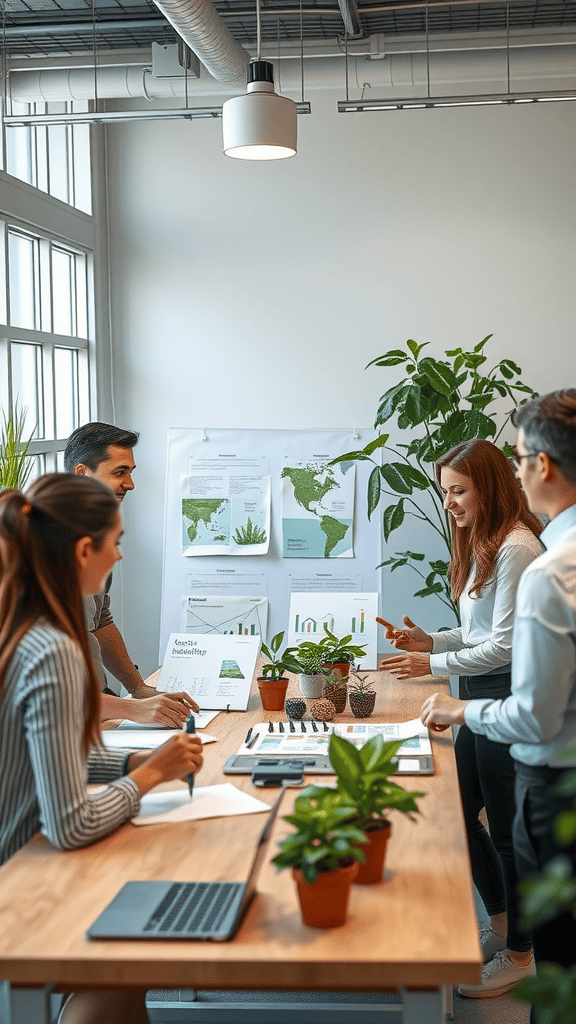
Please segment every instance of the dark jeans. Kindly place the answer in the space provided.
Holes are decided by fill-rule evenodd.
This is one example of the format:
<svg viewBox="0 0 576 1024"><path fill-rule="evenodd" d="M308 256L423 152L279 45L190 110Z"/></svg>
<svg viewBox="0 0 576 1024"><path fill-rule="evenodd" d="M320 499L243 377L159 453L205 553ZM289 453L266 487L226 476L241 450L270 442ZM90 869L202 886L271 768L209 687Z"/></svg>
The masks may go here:
<svg viewBox="0 0 576 1024"><path fill-rule="evenodd" d="M481 735L476 735L465 725L460 727L455 746L459 778L474 882L490 916L506 911L508 916L507 947L521 953L531 948L531 935L520 927L521 908L518 890L518 878L513 843L513 825L515 810L515 763L509 754L509 745L492 741ZM464 700L486 697L500 700L510 695L510 673L497 676L460 677L460 698ZM490 834L486 830L479 818L480 811L485 808Z"/></svg>

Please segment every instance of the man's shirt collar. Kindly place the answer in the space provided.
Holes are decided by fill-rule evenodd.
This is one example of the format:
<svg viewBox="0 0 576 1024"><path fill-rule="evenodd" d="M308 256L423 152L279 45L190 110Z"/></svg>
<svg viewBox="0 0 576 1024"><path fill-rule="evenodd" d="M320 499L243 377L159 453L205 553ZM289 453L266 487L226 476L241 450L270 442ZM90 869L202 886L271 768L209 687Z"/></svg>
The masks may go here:
<svg viewBox="0 0 576 1024"><path fill-rule="evenodd" d="M576 504L564 510L547 525L541 534L540 539L544 546L548 549L562 539L563 535L576 527Z"/></svg>

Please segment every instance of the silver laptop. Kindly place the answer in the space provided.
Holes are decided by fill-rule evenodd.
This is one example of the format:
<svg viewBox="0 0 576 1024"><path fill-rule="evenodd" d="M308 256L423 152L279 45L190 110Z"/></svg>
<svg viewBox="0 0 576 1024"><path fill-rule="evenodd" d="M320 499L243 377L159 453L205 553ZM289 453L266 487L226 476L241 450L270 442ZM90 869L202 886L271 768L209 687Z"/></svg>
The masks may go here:
<svg viewBox="0 0 576 1024"><path fill-rule="evenodd" d="M246 882L175 882L150 880L127 882L87 931L87 936L92 939L177 939L225 941L235 934L255 893L257 880L269 848L272 828L284 790L283 788L267 818L259 838Z"/></svg>

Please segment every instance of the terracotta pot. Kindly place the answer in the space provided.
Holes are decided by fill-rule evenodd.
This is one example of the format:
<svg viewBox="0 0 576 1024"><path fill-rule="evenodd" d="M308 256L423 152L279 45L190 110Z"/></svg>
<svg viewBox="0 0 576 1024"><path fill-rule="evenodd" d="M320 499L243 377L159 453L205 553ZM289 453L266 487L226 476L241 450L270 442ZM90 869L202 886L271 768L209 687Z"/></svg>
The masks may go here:
<svg viewBox="0 0 576 1024"><path fill-rule="evenodd" d="M366 857L366 862L359 865L359 870L354 881L358 884L373 884L381 881L383 875L386 849L391 830L391 823L385 819L382 823L385 827L365 832L368 842L361 847Z"/></svg>
<svg viewBox="0 0 576 1024"><path fill-rule="evenodd" d="M358 871L358 862L333 871L320 873L312 886L307 882L299 869L293 867L292 872L296 882L303 923L311 927L325 928L334 927L344 924L346 918L351 885Z"/></svg>
<svg viewBox="0 0 576 1024"><path fill-rule="evenodd" d="M278 680L273 680L261 677L257 677L257 682L263 709L267 711L282 711L284 708L284 701L289 681L286 677Z"/></svg>
<svg viewBox="0 0 576 1024"><path fill-rule="evenodd" d="M321 668L327 672L332 672L336 678L348 679L350 668L350 662L321 662Z"/></svg>
<svg viewBox="0 0 576 1024"><path fill-rule="evenodd" d="M316 699L321 697L325 678L321 673L309 674L301 674L298 675L300 692L304 698Z"/></svg>

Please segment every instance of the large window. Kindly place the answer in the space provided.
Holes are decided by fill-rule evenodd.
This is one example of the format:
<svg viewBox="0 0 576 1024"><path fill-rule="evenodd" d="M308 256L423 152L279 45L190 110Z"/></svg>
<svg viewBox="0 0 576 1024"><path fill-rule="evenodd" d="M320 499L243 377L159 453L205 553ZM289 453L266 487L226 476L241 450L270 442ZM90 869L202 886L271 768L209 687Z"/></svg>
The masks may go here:
<svg viewBox="0 0 576 1024"><path fill-rule="evenodd" d="M90 149L89 125L58 125L45 127L10 127L6 129L6 171L11 175L37 188L86 213L91 214ZM8 112L15 114L33 114L83 112L88 109L88 103L79 101L55 103L22 103L12 100Z"/></svg>
<svg viewBox="0 0 576 1024"><path fill-rule="evenodd" d="M90 418L89 351L91 328L92 259L90 253L65 245L61 241L27 229L7 219L0 222L0 234L3 238L5 257L5 272L0 305L4 312L0 330L0 405L7 411L17 406L26 412L26 436L34 438L30 450L35 455L35 474L63 468L62 452L69 434L78 426Z"/></svg>
<svg viewBox="0 0 576 1024"><path fill-rule="evenodd" d="M71 431L91 418L95 392L94 238L95 230L92 208L90 127L86 125L60 125L52 127L3 128L0 223L0 411L5 414L18 409L25 411L26 437L33 438L29 449L34 460L34 474L63 469L63 451ZM13 113L64 113L71 109L71 103L14 104ZM74 111L86 110L86 104L74 104Z"/></svg>

